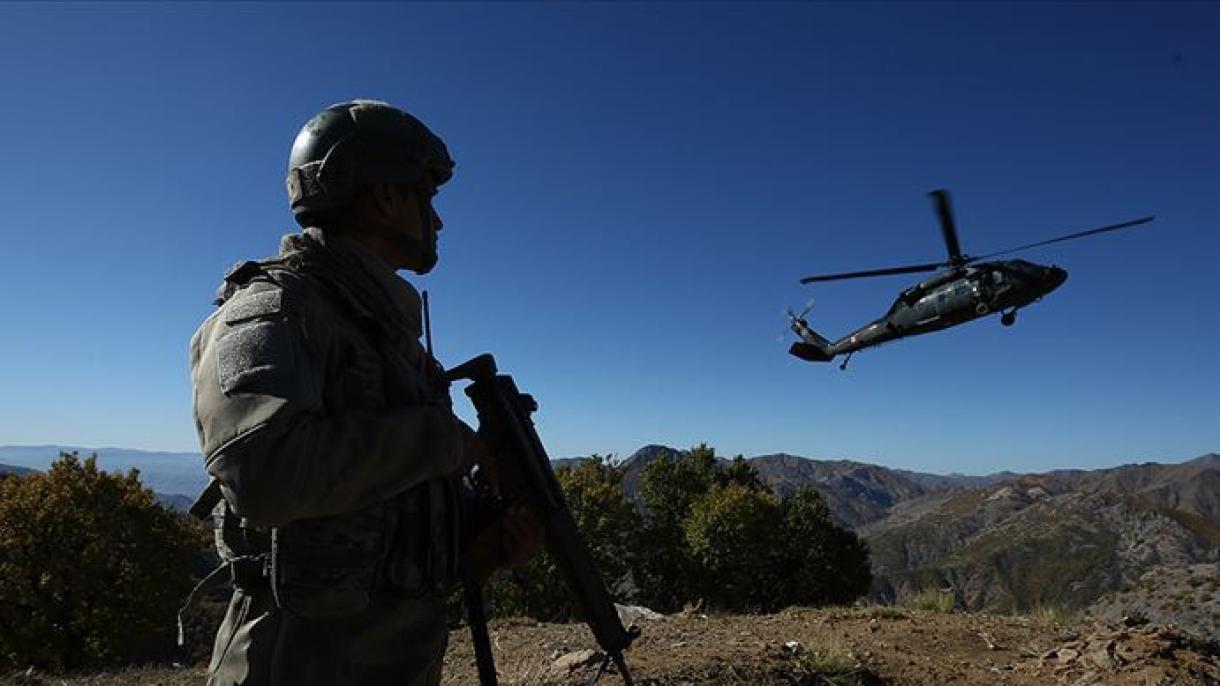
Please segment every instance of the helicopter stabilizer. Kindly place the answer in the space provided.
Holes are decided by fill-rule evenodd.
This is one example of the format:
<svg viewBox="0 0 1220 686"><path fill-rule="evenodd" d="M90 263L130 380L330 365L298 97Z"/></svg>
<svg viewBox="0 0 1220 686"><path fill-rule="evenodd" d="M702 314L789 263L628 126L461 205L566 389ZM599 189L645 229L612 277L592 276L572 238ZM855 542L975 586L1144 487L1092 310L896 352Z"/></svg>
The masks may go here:
<svg viewBox="0 0 1220 686"><path fill-rule="evenodd" d="M790 354L807 361L829 361L835 356L831 349L831 343L810 328L803 315L798 316L789 309L790 327L803 340L792 345L789 350ZM806 308L805 313L811 308L811 303Z"/></svg>
<svg viewBox="0 0 1220 686"><path fill-rule="evenodd" d="M790 354L807 361L814 362L829 362L833 356L821 349L811 344L802 342L793 343L789 350Z"/></svg>

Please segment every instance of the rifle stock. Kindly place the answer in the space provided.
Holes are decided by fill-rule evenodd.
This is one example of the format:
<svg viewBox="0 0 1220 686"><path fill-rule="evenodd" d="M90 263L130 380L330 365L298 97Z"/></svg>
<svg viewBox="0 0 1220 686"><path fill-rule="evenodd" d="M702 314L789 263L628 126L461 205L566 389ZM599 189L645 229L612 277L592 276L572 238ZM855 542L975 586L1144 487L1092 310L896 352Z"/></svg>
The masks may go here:
<svg viewBox="0 0 1220 686"><path fill-rule="evenodd" d="M447 380L467 379L473 382L465 389L478 415L479 435L496 459L501 500L526 506L543 522L546 532L546 547L575 597L599 646L616 664L626 684L633 684L622 654L640 633L637 627L624 628L607 589L591 558L587 545L574 520L530 416L538 408L532 397L519 391L511 376L498 374L493 356L485 353L446 372ZM495 673L483 616L475 618L473 610L470 617L481 681L484 686L495 686ZM466 591L468 607L482 615L482 593L480 587L468 583ZM484 625L476 628L476 621Z"/></svg>

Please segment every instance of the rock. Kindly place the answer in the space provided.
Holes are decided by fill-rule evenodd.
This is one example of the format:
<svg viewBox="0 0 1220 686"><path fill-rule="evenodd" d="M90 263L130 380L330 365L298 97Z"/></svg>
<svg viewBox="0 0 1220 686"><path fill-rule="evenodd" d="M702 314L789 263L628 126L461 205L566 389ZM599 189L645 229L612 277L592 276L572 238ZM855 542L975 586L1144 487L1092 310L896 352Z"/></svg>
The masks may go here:
<svg viewBox="0 0 1220 686"><path fill-rule="evenodd" d="M1073 683L1073 686L1095 686L1103 683L1099 681L1099 677L1095 672L1089 671L1084 674L1080 679Z"/></svg>
<svg viewBox="0 0 1220 686"><path fill-rule="evenodd" d="M1058 651L1058 661L1062 664L1067 664L1073 662L1078 659L1080 655L1079 651L1072 649L1066 648Z"/></svg>
<svg viewBox="0 0 1220 686"><path fill-rule="evenodd" d="M587 649L569 653L558 658L551 664L550 669L554 674L565 675L583 668L598 664L604 659L604 655L597 650Z"/></svg>
<svg viewBox="0 0 1220 686"><path fill-rule="evenodd" d="M641 620L656 621L665 619L664 615L656 612L646 607L637 605L625 605L615 604L616 611L620 619L624 624L629 625Z"/></svg>
<svg viewBox="0 0 1220 686"><path fill-rule="evenodd" d="M1116 644L1112 639L1102 644L1100 648L1091 652L1087 655L1088 660L1094 665L1107 671L1113 671L1122 665L1121 659L1115 654Z"/></svg>

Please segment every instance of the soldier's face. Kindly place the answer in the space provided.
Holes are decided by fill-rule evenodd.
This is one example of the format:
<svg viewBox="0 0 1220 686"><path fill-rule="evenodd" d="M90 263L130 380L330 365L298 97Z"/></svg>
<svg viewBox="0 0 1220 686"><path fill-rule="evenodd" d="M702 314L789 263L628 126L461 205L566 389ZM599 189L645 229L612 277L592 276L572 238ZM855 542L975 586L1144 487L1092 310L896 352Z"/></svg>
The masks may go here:
<svg viewBox="0 0 1220 686"><path fill-rule="evenodd" d="M407 269L423 275L431 270L437 261L437 234L443 227L443 222L431 202L437 191L430 186L420 187L400 187L395 189L396 200L391 204L388 223L396 234L410 240L398 242L395 258L397 269Z"/></svg>

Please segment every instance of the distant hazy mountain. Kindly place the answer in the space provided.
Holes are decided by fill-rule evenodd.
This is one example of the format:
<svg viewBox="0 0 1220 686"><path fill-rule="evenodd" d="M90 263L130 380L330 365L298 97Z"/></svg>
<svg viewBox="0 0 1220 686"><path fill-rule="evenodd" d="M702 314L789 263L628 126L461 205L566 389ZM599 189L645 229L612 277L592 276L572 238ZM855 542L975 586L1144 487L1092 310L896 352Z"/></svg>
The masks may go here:
<svg viewBox="0 0 1220 686"><path fill-rule="evenodd" d="M24 475L33 473L37 470L5 464L0 464L0 475L12 474L17 475Z"/></svg>
<svg viewBox="0 0 1220 686"><path fill-rule="evenodd" d="M176 494L194 498L207 485L207 478L200 453L155 452L112 447L94 448L74 446L46 445L42 446L0 446L0 463L42 471L46 471L61 452L78 452L82 459L93 453L98 454L98 465L102 470L124 472L132 468L138 468L142 482L157 493L172 495Z"/></svg>
<svg viewBox="0 0 1220 686"><path fill-rule="evenodd" d="M187 512L194 502L194 498L176 494L165 494L153 492L157 502L166 507L179 512Z"/></svg>

